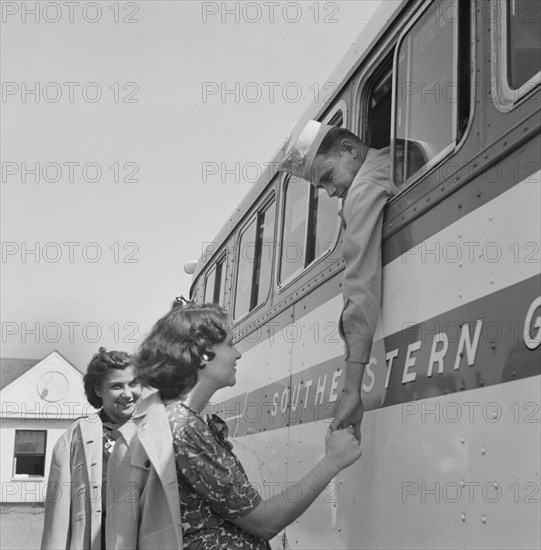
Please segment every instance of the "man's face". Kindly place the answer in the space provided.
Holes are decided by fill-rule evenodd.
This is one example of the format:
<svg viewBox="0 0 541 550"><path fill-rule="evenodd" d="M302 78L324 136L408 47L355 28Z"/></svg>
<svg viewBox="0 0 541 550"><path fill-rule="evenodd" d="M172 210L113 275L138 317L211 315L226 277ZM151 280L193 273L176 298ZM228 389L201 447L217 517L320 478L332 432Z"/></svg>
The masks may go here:
<svg viewBox="0 0 541 550"><path fill-rule="evenodd" d="M324 189L330 197L334 197L344 199L347 195L349 188L361 166L361 163L355 150L336 150L323 155L319 154L315 156L311 171L311 184L318 188Z"/></svg>

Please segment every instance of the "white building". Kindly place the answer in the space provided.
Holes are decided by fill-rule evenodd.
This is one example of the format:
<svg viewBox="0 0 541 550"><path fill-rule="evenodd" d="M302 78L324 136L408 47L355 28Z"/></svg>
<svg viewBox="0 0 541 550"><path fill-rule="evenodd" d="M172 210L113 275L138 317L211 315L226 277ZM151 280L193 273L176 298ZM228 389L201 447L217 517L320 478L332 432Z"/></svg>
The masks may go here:
<svg viewBox="0 0 541 550"><path fill-rule="evenodd" d="M2 358L0 365L0 432L1 466L0 470L1 492L0 502L20 502L31 503L44 501L52 453L55 443L75 418L96 411L87 401L83 391L82 374L56 350L40 360Z"/></svg>

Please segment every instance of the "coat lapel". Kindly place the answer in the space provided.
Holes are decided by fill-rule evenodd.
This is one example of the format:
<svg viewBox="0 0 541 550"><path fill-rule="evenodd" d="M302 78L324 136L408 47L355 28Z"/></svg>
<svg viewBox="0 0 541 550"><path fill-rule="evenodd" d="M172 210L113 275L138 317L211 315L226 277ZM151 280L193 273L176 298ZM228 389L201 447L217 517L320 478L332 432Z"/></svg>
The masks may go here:
<svg viewBox="0 0 541 550"><path fill-rule="evenodd" d="M173 451L173 440L165 408L157 392L156 393L145 399L139 411L134 415L134 419L138 426L138 433L140 442L156 472L164 489L173 517L180 517L180 508L175 461Z"/></svg>

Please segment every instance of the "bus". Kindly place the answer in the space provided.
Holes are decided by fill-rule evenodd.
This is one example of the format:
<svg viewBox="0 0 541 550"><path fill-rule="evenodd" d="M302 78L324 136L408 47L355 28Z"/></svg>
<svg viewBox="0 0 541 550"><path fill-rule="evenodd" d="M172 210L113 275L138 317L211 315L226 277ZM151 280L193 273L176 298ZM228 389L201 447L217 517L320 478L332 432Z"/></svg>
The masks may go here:
<svg viewBox="0 0 541 550"><path fill-rule="evenodd" d="M272 541L272 548L293 549L480 549L539 548L540 390L541 295L540 288L540 159L541 3L536 0L384 0L322 89L327 94L308 108L254 185L197 262L190 291L191 300L219 303L230 312L242 357L237 386L223 390L216 406L227 422L237 455L265 499L281 492L288 499L299 498L297 482L322 456L325 435L339 397L344 351L337 325L343 304L340 203L301 180L275 170L309 119L350 129L372 148L390 146L392 177L399 190L386 206L383 231L383 293L380 317L362 387L365 415L362 427L362 458L331 481L308 511Z"/></svg>

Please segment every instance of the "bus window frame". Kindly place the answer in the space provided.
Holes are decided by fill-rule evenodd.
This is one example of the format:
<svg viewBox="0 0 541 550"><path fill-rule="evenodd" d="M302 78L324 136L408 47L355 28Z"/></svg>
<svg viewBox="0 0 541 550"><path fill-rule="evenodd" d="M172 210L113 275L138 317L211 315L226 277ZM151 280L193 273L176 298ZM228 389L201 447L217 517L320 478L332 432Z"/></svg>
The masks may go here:
<svg viewBox="0 0 541 550"><path fill-rule="evenodd" d="M282 252L284 229L285 204L286 194L285 190L291 178L290 174L283 174L279 181L280 193L278 224L279 226L279 240L277 248L278 250L278 258L275 251L274 285L275 293L279 294L284 291L298 280L309 270L335 251L338 245L341 232L341 227L340 218L337 211L337 228L335 232L334 245L314 258L309 264L304 265L306 258L306 246L308 237L310 200L308 200L306 207L306 221L304 229L304 250L303 267L298 269L282 282L280 276L282 260ZM347 122L348 110L346 100L339 99L321 121L324 125L333 119L338 112L342 112L342 127L347 128ZM307 182L311 190L311 184Z"/></svg>
<svg viewBox="0 0 541 550"><path fill-rule="evenodd" d="M470 107L469 120L461 139L457 142L458 132L458 101L453 102L452 133L452 141L427 163L401 183L397 183L395 175L396 165L395 161L396 143L397 111L398 61L401 48L411 30L419 20L437 0L427 0L419 9L417 13L401 32L396 43L393 59L392 94L391 109L391 128L390 151L391 178L393 185L397 190L396 195L400 195L404 190L420 179L454 152L460 148L466 137L472 120L473 108L471 104L471 86L469 91L470 95ZM459 70L458 66L459 54L459 24L455 24L453 31L453 60L454 80L458 83ZM460 7L459 0L452 0L456 6ZM460 21L461 11L458 11ZM470 14L473 6L470 6ZM471 28L471 16L469 20Z"/></svg>
<svg viewBox="0 0 541 550"><path fill-rule="evenodd" d="M511 0L504 0L503 8L499 7L495 0L490 0L491 42L491 86L497 93L491 95L497 109L504 113L509 112L525 101L527 97L537 89L541 82L541 70L537 73L516 90L509 85L508 58L508 50L510 43L510 35L508 27L508 8Z"/></svg>
<svg viewBox="0 0 541 550"><path fill-rule="evenodd" d="M240 248L243 235L253 221L256 223L256 239L257 237L257 219L260 213L267 211L273 202L278 206L277 194L274 188L260 200L250 214L245 218L244 222L237 232L235 239L234 284L234 292L231 292L230 299L230 308L231 316L235 325L240 323L267 303L273 287L273 283L272 276L275 269L271 269L271 280L268 286L267 292L263 300L252 308L237 315L235 310L238 290L238 278L240 263ZM250 297L253 290L255 262L252 262L252 277L250 285ZM276 243L277 218L275 213L273 243ZM273 246L272 263L276 265L276 246Z"/></svg>

